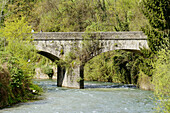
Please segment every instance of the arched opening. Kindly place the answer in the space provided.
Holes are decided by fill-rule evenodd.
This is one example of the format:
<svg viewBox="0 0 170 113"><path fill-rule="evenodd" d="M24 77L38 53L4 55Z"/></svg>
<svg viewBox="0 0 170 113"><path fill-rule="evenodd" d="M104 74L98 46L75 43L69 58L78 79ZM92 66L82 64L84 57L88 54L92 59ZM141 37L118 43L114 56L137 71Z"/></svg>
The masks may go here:
<svg viewBox="0 0 170 113"><path fill-rule="evenodd" d="M135 53L140 54L142 54L141 51L142 50L132 49L120 49L118 50L122 50Z"/></svg>
<svg viewBox="0 0 170 113"><path fill-rule="evenodd" d="M61 87L64 79L65 73L65 68L61 67L60 65L56 65L57 67L57 86ZM48 52L44 51L38 51L37 53L51 60L53 62L61 60L56 56Z"/></svg>
<svg viewBox="0 0 170 113"><path fill-rule="evenodd" d="M137 64L139 60L137 60L141 53L139 50L123 49L118 49L120 50L115 50L104 52L96 56L95 56L85 64L84 69L84 77L85 81L96 81L109 82L120 83L131 84L135 84L137 83L138 75L137 77L138 71L138 69ZM86 88L86 85L85 86Z"/></svg>

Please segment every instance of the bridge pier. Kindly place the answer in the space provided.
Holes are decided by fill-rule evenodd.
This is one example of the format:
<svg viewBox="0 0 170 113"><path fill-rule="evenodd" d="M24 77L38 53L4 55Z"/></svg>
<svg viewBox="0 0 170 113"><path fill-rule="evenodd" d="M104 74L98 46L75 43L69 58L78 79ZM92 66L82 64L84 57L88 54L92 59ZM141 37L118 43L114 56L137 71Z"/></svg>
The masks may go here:
<svg viewBox="0 0 170 113"><path fill-rule="evenodd" d="M83 89L84 87L84 66L76 66L72 69L67 69L63 67L59 66L57 68L58 73L57 71L57 86L60 87L67 87L72 88Z"/></svg>
<svg viewBox="0 0 170 113"><path fill-rule="evenodd" d="M57 65L57 85L58 87L62 87L63 82L65 73L65 68L60 66L61 65Z"/></svg>

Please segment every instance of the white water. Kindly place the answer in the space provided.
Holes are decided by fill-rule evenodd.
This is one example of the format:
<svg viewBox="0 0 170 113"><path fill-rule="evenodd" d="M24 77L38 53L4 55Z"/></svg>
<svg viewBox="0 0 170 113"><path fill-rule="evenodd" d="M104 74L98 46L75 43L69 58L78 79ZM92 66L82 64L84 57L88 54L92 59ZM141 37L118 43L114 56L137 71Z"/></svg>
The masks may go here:
<svg viewBox="0 0 170 113"><path fill-rule="evenodd" d="M152 109L154 108L152 99L149 98L153 96L153 93L150 91L145 91L134 88L126 88L128 87L120 88L96 88L76 89L60 88L56 86L56 81L46 80L40 80L35 82L45 89L45 93L43 95L43 100L34 101L34 102L21 103L10 108L7 108L0 110L0 113L151 113L155 110ZM88 87L91 84L96 84L96 81L91 83L88 83ZM100 83L101 87L107 84ZM106 85L112 85L114 84L110 83ZM98 86L100 84L98 83L97 83Z"/></svg>

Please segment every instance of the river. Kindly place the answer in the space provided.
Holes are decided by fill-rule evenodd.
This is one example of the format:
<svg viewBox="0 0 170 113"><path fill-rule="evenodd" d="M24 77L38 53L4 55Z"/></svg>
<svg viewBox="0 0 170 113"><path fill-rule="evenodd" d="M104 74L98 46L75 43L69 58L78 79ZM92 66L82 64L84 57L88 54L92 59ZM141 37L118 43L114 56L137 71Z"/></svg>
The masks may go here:
<svg viewBox="0 0 170 113"><path fill-rule="evenodd" d="M154 108L152 97L153 97L153 93L154 92L141 90L130 86L124 85L120 85L111 83L91 82L85 82L85 89L73 89L57 87L56 84L56 80L35 80L35 83L41 86L44 90L42 97L44 99L40 100L31 102L24 103L20 103L11 107L0 110L0 113L150 113L154 112L153 106Z"/></svg>

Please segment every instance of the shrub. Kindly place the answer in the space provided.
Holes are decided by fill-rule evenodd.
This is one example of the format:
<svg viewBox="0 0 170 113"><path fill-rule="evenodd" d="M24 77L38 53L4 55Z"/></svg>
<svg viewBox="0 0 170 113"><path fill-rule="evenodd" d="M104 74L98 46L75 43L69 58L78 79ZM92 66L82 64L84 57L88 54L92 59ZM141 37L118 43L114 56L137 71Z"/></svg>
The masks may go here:
<svg viewBox="0 0 170 113"><path fill-rule="evenodd" d="M156 99L156 103L158 112L168 112L166 113L170 112L170 50L166 50L164 49L160 51L159 51L158 55L158 59L155 64L154 62L154 67L153 82L152 82L154 86L154 92Z"/></svg>
<svg viewBox="0 0 170 113"><path fill-rule="evenodd" d="M0 108L4 106L4 105L8 105L9 104L8 99L8 98L10 95L8 94L11 94L10 87L10 76L8 72L2 68L1 67L0 74L0 101L1 99L0 104Z"/></svg>
<svg viewBox="0 0 170 113"><path fill-rule="evenodd" d="M14 21L5 23L6 27L2 28L0 32L4 38L2 41L5 39L7 44L2 47L0 45L0 62L1 66L0 77L0 97L2 101L0 103L0 107L2 107L20 102L24 102L28 100L29 99L34 99L34 97L33 88L31 88L33 84L32 84L31 80L33 76L34 67L35 55L36 52L34 47L31 43L32 41L30 33L31 32L31 28L25 20L26 19L23 18L19 19L15 19ZM37 90L38 93L41 90Z"/></svg>
<svg viewBox="0 0 170 113"><path fill-rule="evenodd" d="M46 65L44 69L43 69L45 74L47 74L48 75L50 79L52 79L54 72L52 67L48 65L47 66Z"/></svg>

